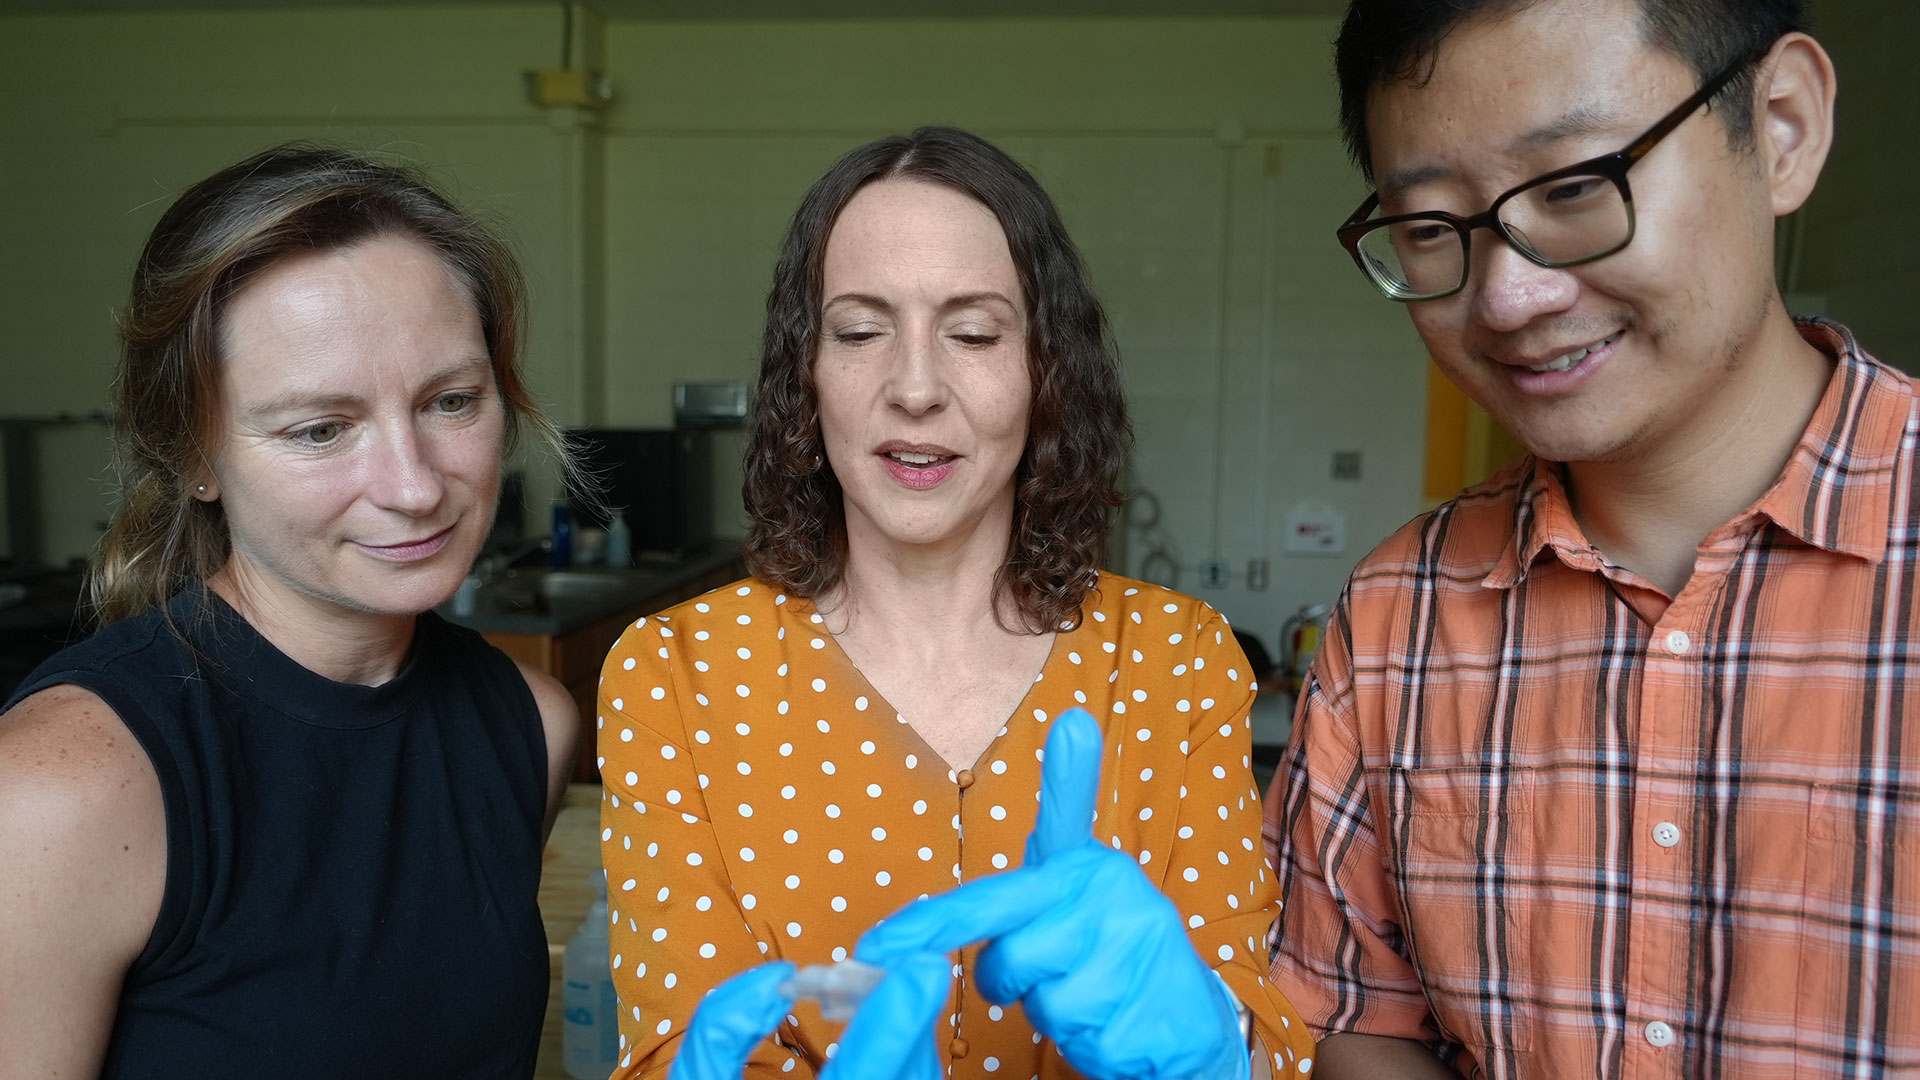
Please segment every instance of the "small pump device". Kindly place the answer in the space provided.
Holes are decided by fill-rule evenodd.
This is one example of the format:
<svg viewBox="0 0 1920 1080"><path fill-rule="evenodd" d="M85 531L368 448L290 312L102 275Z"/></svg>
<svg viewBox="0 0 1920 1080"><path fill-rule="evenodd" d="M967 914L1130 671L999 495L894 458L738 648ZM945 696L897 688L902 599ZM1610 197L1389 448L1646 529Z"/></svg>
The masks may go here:
<svg viewBox="0 0 1920 1080"><path fill-rule="evenodd" d="M849 1021L886 974L881 967L850 959L831 965L812 965L799 969L792 978L782 983L779 990L798 998L810 999L819 1003L823 1018L832 1021Z"/></svg>

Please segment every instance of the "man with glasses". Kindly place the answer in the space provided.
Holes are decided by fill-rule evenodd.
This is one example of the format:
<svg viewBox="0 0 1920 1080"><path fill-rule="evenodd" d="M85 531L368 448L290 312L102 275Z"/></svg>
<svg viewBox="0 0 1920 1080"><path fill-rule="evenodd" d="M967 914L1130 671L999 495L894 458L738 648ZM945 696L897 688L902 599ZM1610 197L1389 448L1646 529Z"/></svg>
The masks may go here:
<svg viewBox="0 0 1920 1080"><path fill-rule="evenodd" d="M1374 192L1337 232L1363 274L1408 314L1439 366L1533 453L1401 531L1360 563L1337 610L1304 693L1294 740L1268 799L1268 841L1286 893L1272 975L1323 1039L1314 1073L1328 1077L1883 1077L1920 1071L1920 733L1903 730L1919 707L1920 489L1914 472L1920 413L1910 381L1866 355L1841 326L1789 317L1773 278L1773 225L1811 192L1828 150L1835 75L1793 0L1352 0L1336 46L1344 130Z"/></svg>

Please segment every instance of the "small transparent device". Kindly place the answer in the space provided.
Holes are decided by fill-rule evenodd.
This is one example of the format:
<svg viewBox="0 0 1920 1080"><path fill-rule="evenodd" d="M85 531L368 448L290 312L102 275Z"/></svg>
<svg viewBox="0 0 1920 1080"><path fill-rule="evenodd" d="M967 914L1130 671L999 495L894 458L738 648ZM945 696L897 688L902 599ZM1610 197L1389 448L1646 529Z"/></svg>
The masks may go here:
<svg viewBox="0 0 1920 1080"><path fill-rule="evenodd" d="M885 976L885 970L881 967L850 959L831 965L810 965L799 969L792 978L782 983L779 990L796 998L810 999L819 1003L823 1018L834 1021L845 1021L851 1019L862 1003Z"/></svg>

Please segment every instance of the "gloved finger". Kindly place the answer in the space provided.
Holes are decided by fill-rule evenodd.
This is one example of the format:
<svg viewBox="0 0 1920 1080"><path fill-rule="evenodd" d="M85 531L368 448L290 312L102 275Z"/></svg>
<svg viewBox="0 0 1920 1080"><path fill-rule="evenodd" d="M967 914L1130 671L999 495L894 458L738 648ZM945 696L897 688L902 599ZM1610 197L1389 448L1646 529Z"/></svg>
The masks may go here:
<svg viewBox="0 0 1920 1080"><path fill-rule="evenodd" d="M1059 874L1048 874L1044 869L1023 868L974 880L939 895L916 900L868 930L855 946L856 959L889 967L901 957L922 952L947 953L983 939L997 937L1023 925L1068 897L1069 883Z"/></svg>
<svg viewBox="0 0 1920 1080"><path fill-rule="evenodd" d="M947 1008L951 996L952 962L947 956L930 953L906 956L889 965L887 974L860 1007L840 1038L838 1051L825 1068L821 1080L936 1080L943 1075L934 1034L934 1023Z"/></svg>
<svg viewBox="0 0 1920 1080"><path fill-rule="evenodd" d="M779 991L780 984L796 971L791 963L775 962L749 969L716 986L695 1010L670 1073L671 1080L739 1080L752 1049L778 1026L794 1005L793 999Z"/></svg>
<svg viewBox="0 0 1920 1080"><path fill-rule="evenodd" d="M1053 854L1092 842L1092 825L1099 789L1105 742L1099 725L1084 708L1075 707L1057 717L1045 745L1038 816L1026 846L1025 866L1039 865Z"/></svg>
<svg viewBox="0 0 1920 1080"><path fill-rule="evenodd" d="M974 984L988 1000L1001 1005L1026 998L1036 987L1072 977L1086 967L1089 956L1097 945L1097 922L1076 904L1062 904L1050 909L1024 925L993 939L979 953L975 963Z"/></svg>

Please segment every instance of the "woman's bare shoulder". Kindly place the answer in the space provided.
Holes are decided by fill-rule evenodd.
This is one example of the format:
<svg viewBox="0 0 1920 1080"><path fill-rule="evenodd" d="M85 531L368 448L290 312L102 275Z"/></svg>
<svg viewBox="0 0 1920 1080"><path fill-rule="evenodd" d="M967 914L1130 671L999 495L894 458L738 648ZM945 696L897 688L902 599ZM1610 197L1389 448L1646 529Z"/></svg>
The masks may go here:
<svg viewBox="0 0 1920 1080"><path fill-rule="evenodd" d="M112 894L116 902L146 913L146 927L150 930L165 872L165 808L154 768L144 749L117 714L97 694L76 685L60 684L29 695L0 717L0 862L16 882L15 870L32 873L50 887L72 886ZM80 906L78 894L68 896L69 906ZM151 903L140 902L150 892Z"/></svg>
<svg viewBox="0 0 1920 1080"><path fill-rule="evenodd" d="M160 809L159 788L150 759L115 711L97 694L76 684L58 684L29 695L0 717L0 790L10 797L73 802L67 809L80 809L82 805L117 810ZM143 793L152 795L151 805L143 801ZM144 791L139 781L149 782Z"/></svg>
<svg viewBox="0 0 1920 1080"><path fill-rule="evenodd" d="M0 1009L0 1038L25 1076L95 1069L112 1022L125 972L150 939L164 893L167 863L165 813L160 787L150 759L118 715L98 695L74 685L58 685L30 695L0 717L0 866L6 866L7 887L0 891L0 999L19 1003L19 1009ZM47 1033L66 1028L55 1040Z"/></svg>

